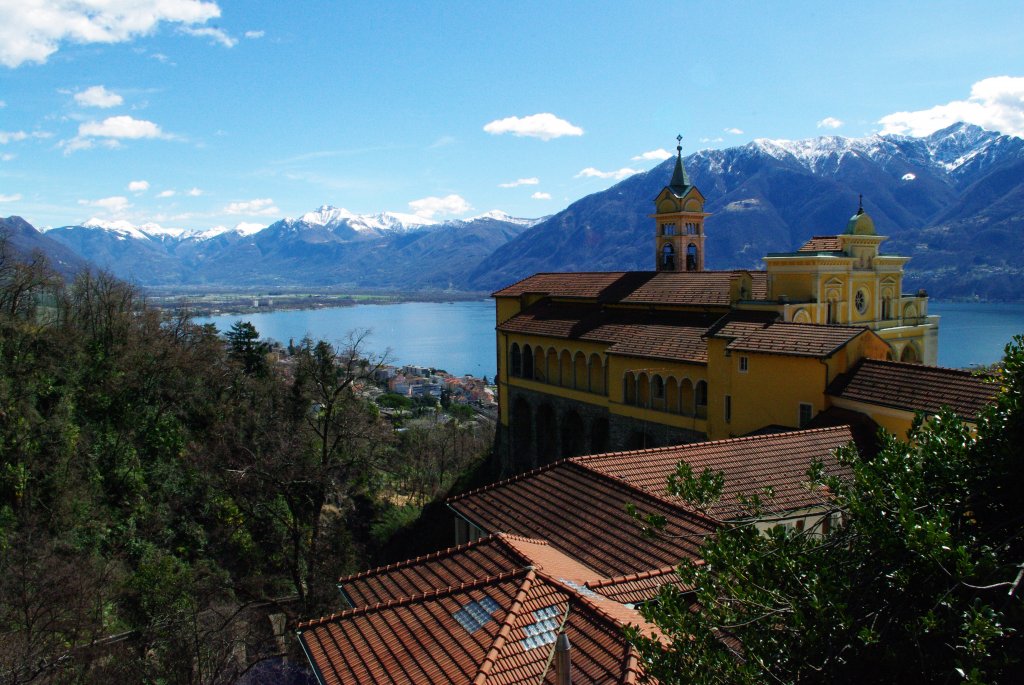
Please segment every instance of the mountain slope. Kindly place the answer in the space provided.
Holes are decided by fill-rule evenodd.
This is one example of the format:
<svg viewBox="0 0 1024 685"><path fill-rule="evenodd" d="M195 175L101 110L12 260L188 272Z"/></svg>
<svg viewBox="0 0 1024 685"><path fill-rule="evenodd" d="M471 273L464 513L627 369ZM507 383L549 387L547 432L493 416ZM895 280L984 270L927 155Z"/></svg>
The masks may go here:
<svg viewBox="0 0 1024 685"><path fill-rule="evenodd" d="M803 141L756 140L738 148L698 151L684 160L691 179L707 198L707 267L712 269L760 268L764 253L793 250L812 235L840 233L856 208L860 193L880 232L891 237L885 251L909 255L907 290L925 287L936 296L1020 299L1019 280L1024 274L1024 140L959 123L924 138L878 135L860 139L825 137ZM628 178L608 190L585 197L497 250L467 276L467 287L493 290L537 271L613 270L651 269L654 261L652 200L670 177L674 160L669 159L650 171Z"/></svg>
<svg viewBox="0 0 1024 685"><path fill-rule="evenodd" d="M46 255L54 269L67 279L90 267L87 261L78 256L76 252L41 233L19 216L11 216L6 218L0 218L0 238L7 240L14 253L22 257L26 257L37 251Z"/></svg>

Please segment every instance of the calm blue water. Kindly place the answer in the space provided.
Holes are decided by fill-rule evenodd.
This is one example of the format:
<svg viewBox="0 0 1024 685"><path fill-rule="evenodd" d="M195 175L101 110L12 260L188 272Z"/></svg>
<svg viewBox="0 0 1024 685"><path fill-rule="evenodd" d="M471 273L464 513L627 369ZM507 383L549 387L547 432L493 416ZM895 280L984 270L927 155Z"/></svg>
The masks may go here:
<svg viewBox="0 0 1024 685"><path fill-rule="evenodd" d="M354 329L370 329L368 349L380 355L390 347L392 363L431 366L459 375L468 374L493 378L496 370L493 300L471 302L370 305L312 310L299 310L240 315L227 315L198 319L202 323L213 322L223 332L238 320L251 321L261 335L287 344L290 338L297 341L307 334L312 338L340 342ZM939 365L956 368L995 362L1002 358L1003 348L1013 334L1024 334L1024 304L931 303L928 313L940 315Z"/></svg>

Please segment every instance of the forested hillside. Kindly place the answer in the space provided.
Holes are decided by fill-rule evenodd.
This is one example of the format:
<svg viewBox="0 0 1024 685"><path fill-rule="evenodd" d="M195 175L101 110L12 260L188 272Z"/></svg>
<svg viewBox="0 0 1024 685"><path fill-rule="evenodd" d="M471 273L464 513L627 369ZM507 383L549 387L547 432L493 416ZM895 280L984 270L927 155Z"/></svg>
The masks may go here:
<svg viewBox="0 0 1024 685"><path fill-rule="evenodd" d="M374 362L360 356L357 338L345 350L308 340L276 355L249 325L237 325L223 339L212 326L195 326L184 313L171 318L147 305L133 288L109 275L85 272L67 285L41 260L18 262L0 239L0 683L20 683L55 677L62 681L201 683L233 682L258 659L282 652L268 616L277 615L279 632L297 618L338 610L337 576L368 566L404 509L393 504L440 494L458 471L485 449L490 432L453 419L437 426L444 464L435 463L423 430L407 432L418 440L416 450L404 448L390 423L358 391Z"/></svg>

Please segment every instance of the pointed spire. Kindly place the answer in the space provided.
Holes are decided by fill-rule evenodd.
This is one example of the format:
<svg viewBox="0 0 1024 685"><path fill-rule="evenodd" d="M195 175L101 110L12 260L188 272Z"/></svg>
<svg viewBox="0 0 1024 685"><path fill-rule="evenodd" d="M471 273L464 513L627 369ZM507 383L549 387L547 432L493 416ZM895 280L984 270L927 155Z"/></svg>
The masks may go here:
<svg viewBox="0 0 1024 685"><path fill-rule="evenodd" d="M691 184L682 162L681 153L682 148L681 143L682 137L681 134L677 136L677 158L676 163L671 180L668 187L678 196L682 196Z"/></svg>
<svg viewBox="0 0 1024 685"><path fill-rule="evenodd" d="M859 199L858 206L857 215L860 215L864 213L863 204L863 194L859 194Z"/></svg>

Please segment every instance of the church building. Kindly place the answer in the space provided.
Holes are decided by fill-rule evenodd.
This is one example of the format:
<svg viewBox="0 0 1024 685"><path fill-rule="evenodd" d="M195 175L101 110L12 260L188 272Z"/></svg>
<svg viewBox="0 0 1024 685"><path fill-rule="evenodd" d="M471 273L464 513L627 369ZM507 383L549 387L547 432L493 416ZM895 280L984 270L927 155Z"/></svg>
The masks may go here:
<svg viewBox="0 0 1024 685"><path fill-rule="evenodd" d="M686 173L679 146L672 178L654 200L654 270L634 272L538 273L492 294L496 298L500 437L504 472L514 473L567 456L704 441L825 424L838 412L856 412L896 433L904 435L916 411L941 401L928 394L929 383L977 385L956 371L936 368L938 316L929 316L926 292L902 293L904 257L879 254L884 238L861 205L840 234L815 236L794 252L767 254L764 270L706 271L705 198ZM901 383L906 376L912 398L895 407L887 393L861 395L855 404L840 396L855 375L869 373Z"/></svg>

